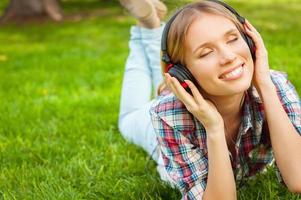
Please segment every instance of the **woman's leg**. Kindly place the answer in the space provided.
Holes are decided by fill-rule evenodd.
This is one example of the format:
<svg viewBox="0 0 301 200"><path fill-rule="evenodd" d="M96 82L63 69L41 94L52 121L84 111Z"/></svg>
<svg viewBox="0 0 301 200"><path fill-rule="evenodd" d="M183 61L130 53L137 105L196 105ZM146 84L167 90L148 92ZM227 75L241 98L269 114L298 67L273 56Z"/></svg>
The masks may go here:
<svg viewBox="0 0 301 200"><path fill-rule="evenodd" d="M164 28L164 24L161 24L161 26L157 28L149 29L145 28L141 28L141 33L142 41L149 64L149 65L151 72L152 81L153 87L153 91L155 95L159 85L163 80L163 76L162 76L160 59L161 41L162 33Z"/></svg>
<svg viewBox="0 0 301 200"><path fill-rule="evenodd" d="M153 102L151 99L152 87L155 95L159 84L163 80L160 65L160 44L163 27L156 23L152 23L151 27L147 27L148 24L143 20L139 19L139 13L135 13L141 10L139 9L134 9L133 5L126 6L126 8L139 20L139 24L144 26L144 29L140 26L131 27L131 39L129 43L130 53L127 60L122 89L118 127L123 136L129 141L143 148L158 163L157 170L162 180L169 182L172 187L174 185L172 180L168 175L164 166L162 157L157 148L157 143L156 134L151 122L151 118L149 112L151 106ZM139 0L139 2L135 0L119 0L122 4L126 5L130 3L137 3L141 7L142 5L147 7L151 6L154 12L154 7L156 8L159 18L162 19L167 11L165 5L157 0L152 0L155 6L150 5L150 0ZM155 18L153 22L157 21Z"/></svg>
<svg viewBox="0 0 301 200"><path fill-rule="evenodd" d="M142 42L148 61L151 72L152 81L153 87L153 94L157 95L156 94L157 89L159 85L163 80L163 78L161 70L160 58L161 42L162 35L164 27L165 24L161 24L161 26L157 28L149 29L145 28L141 28L141 32ZM158 163L157 168L157 170L160 176L161 180L165 181L169 183L171 187L174 187L175 185L172 179L168 175L163 162L162 156L158 148L153 157L157 162ZM156 138L156 134L152 126L151 125L152 129L150 132L149 139L156 142L153 143L157 146L158 143ZM149 104L146 108L148 112L149 111L151 104ZM148 120L151 121L149 112L148 115Z"/></svg>
<svg viewBox="0 0 301 200"><path fill-rule="evenodd" d="M151 118L149 112L150 108L153 103L151 96L152 83L158 85L162 80L162 76L159 64L160 62L160 45L158 45L161 38L161 34L163 29L163 25L159 28L155 29L141 30L141 27L132 27L131 32L131 39L129 43L130 53L126 65L123 82L120 107L119 119L118 126L121 133L127 140L143 148L158 164L157 170L162 180L168 182L174 188L174 183L167 173L159 150L157 147L158 144L155 131L152 125ZM159 77L153 77L157 75Z"/></svg>
<svg viewBox="0 0 301 200"><path fill-rule="evenodd" d="M145 48L142 43L141 31L141 27L137 26L133 26L131 29L131 38L129 44L130 52L126 64L123 81L121 97L119 119L118 125L121 133L127 140L145 149L150 155L152 154L157 145L156 135L150 119L149 110L152 103L151 99L152 87L152 74L149 65L148 59L145 53ZM158 155L154 154L153 158L156 162L158 159ZM159 59L159 55L158 57L155 59Z"/></svg>
<svg viewBox="0 0 301 200"><path fill-rule="evenodd" d="M163 20L167 12L167 8L164 3L159 0L119 0L122 6L132 14L138 21L141 32L142 41L149 64L151 72L152 82L153 86L154 96L156 96L156 91L159 85L162 81L162 77L160 63L160 54L161 38L163 27L161 24L161 20Z"/></svg>

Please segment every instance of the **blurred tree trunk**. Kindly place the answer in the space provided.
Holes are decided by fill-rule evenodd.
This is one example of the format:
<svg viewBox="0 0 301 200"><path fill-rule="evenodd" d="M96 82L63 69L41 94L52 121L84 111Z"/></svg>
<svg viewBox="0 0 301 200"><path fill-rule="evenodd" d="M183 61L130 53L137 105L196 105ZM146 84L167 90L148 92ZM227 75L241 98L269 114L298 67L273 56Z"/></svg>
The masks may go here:
<svg viewBox="0 0 301 200"><path fill-rule="evenodd" d="M45 15L56 21L60 21L62 18L62 12L59 5L59 1L57 0L10 0L9 4L0 20L3 21L7 21L13 19L21 19L25 17L33 17Z"/></svg>

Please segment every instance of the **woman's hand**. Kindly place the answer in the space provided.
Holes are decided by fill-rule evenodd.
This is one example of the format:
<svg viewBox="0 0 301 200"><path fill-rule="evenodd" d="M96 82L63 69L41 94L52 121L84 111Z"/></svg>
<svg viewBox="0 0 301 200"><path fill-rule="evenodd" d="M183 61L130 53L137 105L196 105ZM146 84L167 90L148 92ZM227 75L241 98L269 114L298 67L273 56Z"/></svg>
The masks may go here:
<svg viewBox="0 0 301 200"><path fill-rule="evenodd" d="M268 58L268 53L264 44L263 40L261 36L256 29L252 26L248 20L247 19L244 25L247 34L250 36L254 43L256 51L255 53L256 57L256 60L254 64L254 72L253 79L252 81L256 88L259 90L261 86L273 83L270 77L269 65Z"/></svg>
<svg viewBox="0 0 301 200"><path fill-rule="evenodd" d="M197 88L191 81L187 80L185 81L189 87L193 95L194 96L191 95L184 89L176 78L172 77L167 73L165 73L165 82L167 86L177 97L186 107L188 111L196 117L202 124L206 130L207 131L209 130L213 132L220 132L217 130L224 130L224 124L223 119L212 102L208 100L205 100L198 90Z"/></svg>

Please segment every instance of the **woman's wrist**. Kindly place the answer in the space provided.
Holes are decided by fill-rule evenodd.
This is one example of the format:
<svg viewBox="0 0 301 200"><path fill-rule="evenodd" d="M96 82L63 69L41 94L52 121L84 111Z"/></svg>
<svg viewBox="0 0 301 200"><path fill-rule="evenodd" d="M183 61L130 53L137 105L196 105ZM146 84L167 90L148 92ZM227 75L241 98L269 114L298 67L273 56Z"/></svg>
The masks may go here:
<svg viewBox="0 0 301 200"><path fill-rule="evenodd" d="M266 95L270 96L271 91L273 93L277 92L276 91L276 90L275 86L272 81L273 80L268 80L270 81L267 81L263 83L258 86L258 92L262 100L264 100L264 96Z"/></svg>
<svg viewBox="0 0 301 200"><path fill-rule="evenodd" d="M218 140L226 138L225 137L224 130L224 126L222 125L218 126L217 126L210 128L206 128L206 131L207 139L214 141L213 142Z"/></svg>

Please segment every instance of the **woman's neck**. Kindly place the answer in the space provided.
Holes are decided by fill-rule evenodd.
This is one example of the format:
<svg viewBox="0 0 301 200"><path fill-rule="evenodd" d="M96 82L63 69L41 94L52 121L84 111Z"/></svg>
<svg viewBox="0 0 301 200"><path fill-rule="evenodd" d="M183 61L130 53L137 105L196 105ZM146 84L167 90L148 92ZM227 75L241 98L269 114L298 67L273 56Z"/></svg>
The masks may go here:
<svg viewBox="0 0 301 200"><path fill-rule="evenodd" d="M209 98L215 103L217 109L221 115L227 125L228 124L240 120L242 111L242 104L244 100L245 93L243 92L238 94L230 96L222 96L224 97L218 96L213 96Z"/></svg>

